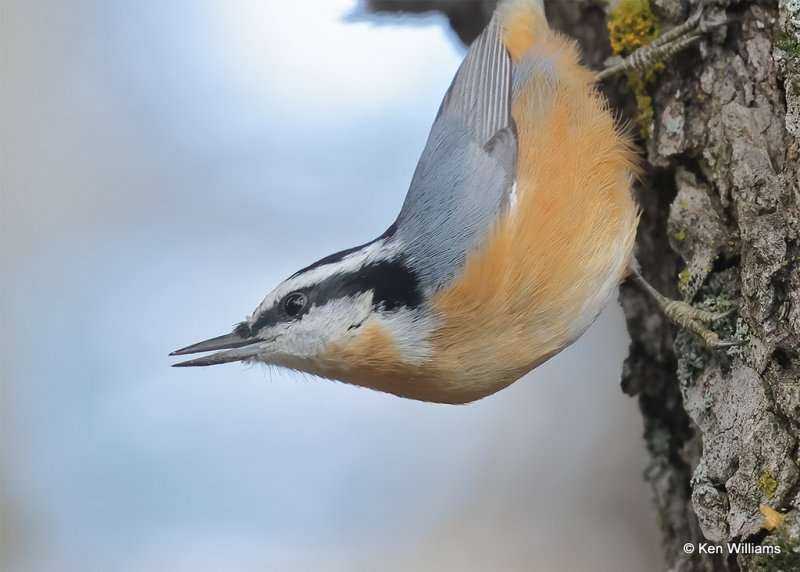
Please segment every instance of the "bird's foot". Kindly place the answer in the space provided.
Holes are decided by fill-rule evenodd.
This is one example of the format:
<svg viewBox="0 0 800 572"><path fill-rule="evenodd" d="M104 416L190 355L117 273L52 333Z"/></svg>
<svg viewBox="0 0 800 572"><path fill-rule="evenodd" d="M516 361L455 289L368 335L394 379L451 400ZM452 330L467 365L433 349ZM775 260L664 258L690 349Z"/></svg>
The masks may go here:
<svg viewBox="0 0 800 572"><path fill-rule="evenodd" d="M667 60L693 43L713 29L727 24L727 20L711 21L705 19L703 15L703 3L686 22L671 29L655 39L648 45L639 48L625 58L617 55L609 58L605 61L605 69L597 73L595 77L598 82L617 73L628 72L643 73L659 63Z"/></svg>
<svg viewBox="0 0 800 572"><path fill-rule="evenodd" d="M745 342L741 340L721 340L716 332L710 329L708 325L713 322L728 317L733 313L733 309L723 312L713 312L702 310L682 301L668 299L665 304L659 304L666 317L686 331L691 333L700 338L708 349L717 350L743 345Z"/></svg>
<svg viewBox="0 0 800 572"><path fill-rule="evenodd" d="M721 312L713 312L696 308L687 302L669 299L659 292L645 280L637 268L632 265L630 269L632 279L647 293L654 299L668 319L686 331L698 337L709 350L720 350L746 344L745 340L721 340L716 332L707 327L712 323L730 316L734 311L733 309Z"/></svg>

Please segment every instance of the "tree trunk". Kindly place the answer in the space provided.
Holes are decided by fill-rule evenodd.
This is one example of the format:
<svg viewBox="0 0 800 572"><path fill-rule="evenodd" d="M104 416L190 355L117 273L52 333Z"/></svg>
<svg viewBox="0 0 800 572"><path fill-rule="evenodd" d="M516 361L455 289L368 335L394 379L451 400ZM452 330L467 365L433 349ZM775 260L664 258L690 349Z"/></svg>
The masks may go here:
<svg viewBox="0 0 800 572"><path fill-rule="evenodd" d="M653 309L642 295L629 286L621 292L632 340L622 379L625 392L638 396L645 419L645 435L652 462L648 472L663 527L667 564L675 570L800 570L797 515L800 482L798 440L800 433L800 287L798 236L800 210L798 139L800 4L767 2L729 5L729 25L671 61L652 93L655 123L652 136L646 143L650 170L639 195L646 214L640 232L638 256L645 275L662 290L675 295L677 282L686 299L696 304L735 308L736 314L716 327L725 337L747 339L747 345L724 352L707 352L692 336L680 331L675 339L666 323L653 323ZM726 542L750 542L779 545L781 555L731 554ZM760 504L794 513L773 535L767 535ZM723 546L721 554L699 553L703 542ZM681 22L664 12L662 21ZM688 542L695 551L689 555L683 545Z"/></svg>
<svg viewBox="0 0 800 572"><path fill-rule="evenodd" d="M643 210L636 251L644 276L663 293L688 300L699 307L735 310L731 316L713 325L723 338L747 341L744 346L710 353L691 335L677 330L635 286L624 284L620 294L632 341L622 376L623 391L639 398L651 464L645 475L652 486L662 532L666 567L670 570L800 570L800 356L800 168L800 0L713 1L705 9L726 11L729 22L670 60L648 89L652 99L652 132L642 141L648 165L636 192ZM550 1L546 6L551 25L576 38L582 46L587 64L598 70L609 51L603 3L596 0ZM427 7L445 11L462 39L469 42L488 20L494 2L416 2L410 3L416 13ZM651 0L662 31L683 22L700 0ZM633 117L635 104L622 79L614 79L602 88L623 117ZM371 10L405 9L403 1L377 2L366 3ZM781 525L765 524L765 513L780 521L767 507L788 514ZM768 546L780 547L780 554L756 553ZM737 543L747 554L735 553L727 543Z"/></svg>

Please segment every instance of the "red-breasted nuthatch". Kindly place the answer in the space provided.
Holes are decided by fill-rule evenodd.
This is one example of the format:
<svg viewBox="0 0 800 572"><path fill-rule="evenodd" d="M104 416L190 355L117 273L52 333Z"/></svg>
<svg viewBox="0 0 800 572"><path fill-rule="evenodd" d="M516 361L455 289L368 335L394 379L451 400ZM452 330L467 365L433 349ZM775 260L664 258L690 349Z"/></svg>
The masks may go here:
<svg viewBox="0 0 800 572"><path fill-rule="evenodd" d="M619 131L604 99L596 91L593 73L580 65L576 44L548 28L540 0L507 0L500 3L488 27L471 46L440 107L398 218L380 237L365 244L328 256L294 274L271 291L250 317L228 334L177 350L173 355L212 351L217 353L174 365L201 366L237 361L264 362L419 400L452 403L467 403L501 390L575 341L592 323L630 269L639 212L630 192L637 159L630 140Z"/></svg>

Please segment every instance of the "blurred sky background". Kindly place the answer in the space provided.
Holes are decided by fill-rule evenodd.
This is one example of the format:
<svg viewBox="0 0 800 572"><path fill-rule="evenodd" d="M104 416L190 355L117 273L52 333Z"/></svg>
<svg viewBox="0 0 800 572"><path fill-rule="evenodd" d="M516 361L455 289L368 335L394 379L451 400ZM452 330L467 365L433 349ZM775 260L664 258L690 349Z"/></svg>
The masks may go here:
<svg viewBox="0 0 800 572"><path fill-rule="evenodd" d="M637 404L618 388L627 341L620 309L615 301L580 341L508 389L469 406L421 404L362 389L254 366L172 369L168 351L223 333L250 313L276 282L320 257L378 236L395 218L439 103L464 53L442 18L353 20L354 0L287 2L0 2L0 175L2 226L2 356L2 571L508 570L658 570L660 558L649 489L641 482L645 464Z"/></svg>

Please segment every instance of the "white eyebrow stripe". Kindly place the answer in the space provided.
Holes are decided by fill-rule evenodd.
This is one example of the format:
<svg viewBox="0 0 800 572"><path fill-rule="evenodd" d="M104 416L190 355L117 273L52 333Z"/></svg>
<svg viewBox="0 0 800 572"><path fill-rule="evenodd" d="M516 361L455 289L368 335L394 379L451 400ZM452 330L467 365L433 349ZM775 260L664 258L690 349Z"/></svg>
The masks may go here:
<svg viewBox="0 0 800 572"><path fill-rule="evenodd" d="M310 287L336 274L345 274L356 271L368 263L384 260L394 260L402 251L402 243L393 237L387 237L368 244L356 251L348 254L340 260L314 267L307 271L284 282L269 295L264 300L253 313L249 319L251 323L264 311L274 306L275 303L286 295L294 291Z"/></svg>

